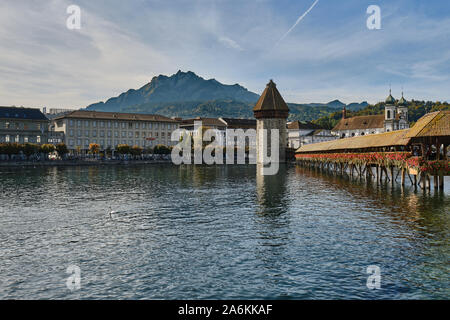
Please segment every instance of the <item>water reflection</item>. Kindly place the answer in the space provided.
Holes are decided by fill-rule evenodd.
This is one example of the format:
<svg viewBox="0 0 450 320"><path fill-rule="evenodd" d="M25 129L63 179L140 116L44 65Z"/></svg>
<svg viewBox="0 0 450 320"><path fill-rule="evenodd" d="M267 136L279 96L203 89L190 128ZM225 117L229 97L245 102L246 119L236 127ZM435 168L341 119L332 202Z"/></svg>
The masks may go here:
<svg viewBox="0 0 450 320"><path fill-rule="evenodd" d="M262 215L275 216L280 215L286 212L288 206L287 202L286 191L287 167L284 165L280 165L279 172L275 175L263 175L262 172L263 166L258 164L256 168L256 182L257 198L259 206L258 213Z"/></svg>

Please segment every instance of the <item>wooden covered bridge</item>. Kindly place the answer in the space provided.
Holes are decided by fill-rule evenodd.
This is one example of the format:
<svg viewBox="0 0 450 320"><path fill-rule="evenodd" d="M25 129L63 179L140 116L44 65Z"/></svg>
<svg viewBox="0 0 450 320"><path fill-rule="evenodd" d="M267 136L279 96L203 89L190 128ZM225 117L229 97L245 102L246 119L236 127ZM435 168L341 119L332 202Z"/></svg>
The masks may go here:
<svg viewBox="0 0 450 320"><path fill-rule="evenodd" d="M435 189L444 189L444 176L450 175L450 164L448 154L448 148L450 144L450 111L440 111L427 114L421 118L412 128L378 134L366 135L301 146L296 152L296 160L299 165L311 167L320 170L326 170L368 179L375 179L380 182L384 180L393 183L400 177L402 186L405 185L406 175L410 180L412 185L419 186L423 189L431 189L431 177L433 177Z"/></svg>

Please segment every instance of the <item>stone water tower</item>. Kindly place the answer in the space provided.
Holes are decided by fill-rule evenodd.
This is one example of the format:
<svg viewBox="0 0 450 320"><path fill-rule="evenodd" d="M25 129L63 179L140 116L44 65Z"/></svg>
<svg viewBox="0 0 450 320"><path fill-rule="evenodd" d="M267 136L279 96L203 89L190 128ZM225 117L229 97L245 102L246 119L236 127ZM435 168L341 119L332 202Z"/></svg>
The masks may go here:
<svg viewBox="0 0 450 320"><path fill-rule="evenodd" d="M272 161L285 162L286 156L287 139L286 120L289 113L289 109L276 87L276 84L271 80L270 80L261 96L253 109L254 115L257 120L257 142L256 146L257 160L259 164L263 163L263 141L264 135L260 134L263 129L267 129L267 155L271 157L271 129L278 129L279 133L279 139L278 143L279 149L279 159L272 159Z"/></svg>

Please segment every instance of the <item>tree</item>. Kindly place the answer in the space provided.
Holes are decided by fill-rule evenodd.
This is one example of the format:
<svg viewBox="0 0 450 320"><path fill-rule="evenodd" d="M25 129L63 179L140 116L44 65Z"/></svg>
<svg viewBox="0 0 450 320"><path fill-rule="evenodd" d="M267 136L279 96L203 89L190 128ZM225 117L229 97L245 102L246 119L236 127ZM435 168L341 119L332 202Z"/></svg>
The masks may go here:
<svg viewBox="0 0 450 320"><path fill-rule="evenodd" d="M159 144L155 146L153 152L156 154L169 154L171 153L171 149L165 145Z"/></svg>
<svg viewBox="0 0 450 320"><path fill-rule="evenodd" d="M123 155L126 154L130 154L131 150L130 146L126 144L121 144L119 145L118 145L116 150L117 150L118 153Z"/></svg>
<svg viewBox="0 0 450 320"><path fill-rule="evenodd" d="M44 144L40 146L40 150L38 150L46 155L48 155L50 153L55 151L55 146L51 144Z"/></svg>
<svg viewBox="0 0 450 320"><path fill-rule="evenodd" d="M38 152L39 148L39 146L35 144L29 143L25 143L23 146L23 152L26 156L28 158L32 155Z"/></svg>
<svg viewBox="0 0 450 320"><path fill-rule="evenodd" d="M91 152L93 154L98 154L100 150L100 145L96 143L92 143L90 144L89 145L89 152Z"/></svg>
<svg viewBox="0 0 450 320"><path fill-rule="evenodd" d="M67 144L61 143L56 145L56 150L58 154L61 158L64 158L65 155L69 153L68 149L66 145Z"/></svg>
<svg viewBox="0 0 450 320"><path fill-rule="evenodd" d="M140 147L136 145L132 147L130 151L132 155L137 156L141 155L143 150L144 149Z"/></svg>

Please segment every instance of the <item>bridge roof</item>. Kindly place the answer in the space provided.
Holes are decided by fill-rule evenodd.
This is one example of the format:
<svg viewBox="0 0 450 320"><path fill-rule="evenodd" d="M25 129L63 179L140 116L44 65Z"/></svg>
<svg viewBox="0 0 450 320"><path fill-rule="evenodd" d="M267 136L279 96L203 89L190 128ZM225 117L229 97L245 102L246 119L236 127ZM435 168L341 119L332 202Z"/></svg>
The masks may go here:
<svg viewBox="0 0 450 320"><path fill-rule="evenodd" d="M442 136L450 136L450 111L437 111L439 112L428 113L418 120L416 124L412 127L406 137L415 138L423 137Z"/></svg>
<svg viewBox="0 0 450 320"><path fill-rule="evenodd" d="M406 137L409 129L401 130L383 133L360 136L324 142L305 145L297 149L296 153L325 152L346 150L359 149L375 148L397 146L405 146L409 143L410 139Z"/></svg>

